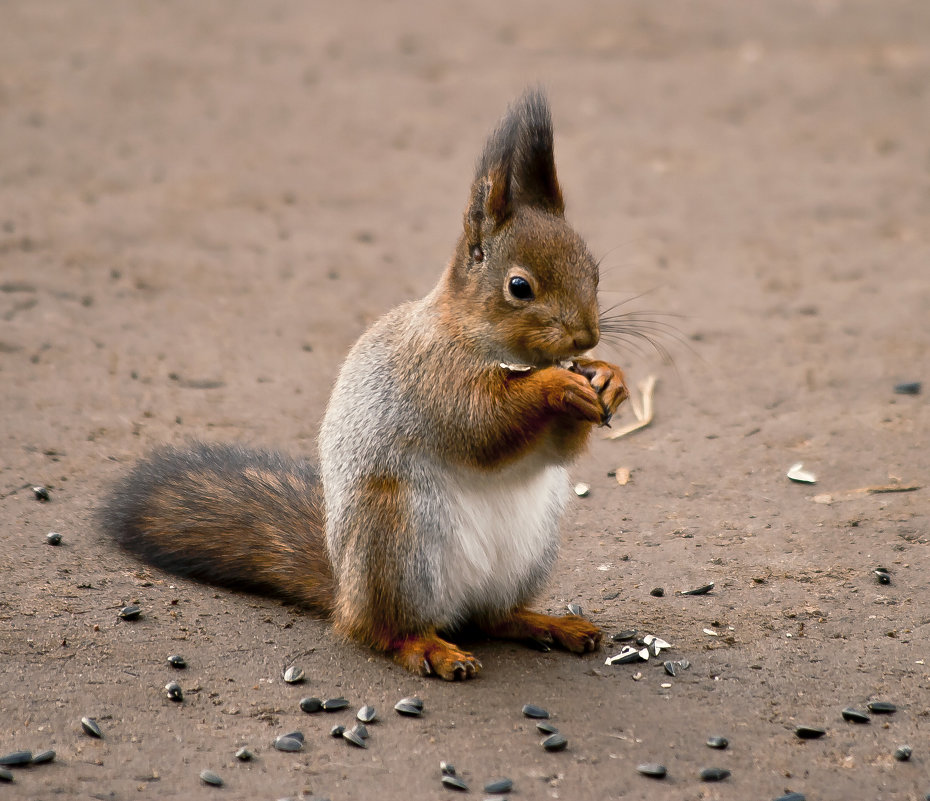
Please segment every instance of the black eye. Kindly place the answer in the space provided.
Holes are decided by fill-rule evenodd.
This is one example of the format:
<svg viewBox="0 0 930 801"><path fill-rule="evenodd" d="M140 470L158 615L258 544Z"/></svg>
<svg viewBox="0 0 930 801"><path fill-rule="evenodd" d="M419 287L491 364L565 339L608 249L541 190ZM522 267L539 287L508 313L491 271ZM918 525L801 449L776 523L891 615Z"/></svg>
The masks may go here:
<svg viewBox="0 0 930 801"><path fill-rule="evenodd" d="M508 288L511 295L515 298L521 300L531 300L534 296L533 291L531 286L525 278L518 276L514 276L509 279Z"/></svg>

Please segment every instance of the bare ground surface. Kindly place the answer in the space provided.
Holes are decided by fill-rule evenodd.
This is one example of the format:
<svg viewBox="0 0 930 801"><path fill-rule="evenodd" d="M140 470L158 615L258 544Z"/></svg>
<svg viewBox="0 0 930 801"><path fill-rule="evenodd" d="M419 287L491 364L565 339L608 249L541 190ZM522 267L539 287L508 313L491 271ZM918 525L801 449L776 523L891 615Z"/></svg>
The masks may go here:
<svg viewBox="0 0 930 801"><path fill-rule="evenodd" d="M485 781L509 775L524 799L768 799L792 790L812 799L920 799L930 788L930 414L926 397L894 394L896 382L930 379L930 7L925 1L463 3L90 3L3 3L0 46L0 679L4 707L0 751L56 749L53 764L17 769L2 798L443 798L438 761L452 760L476 797ZM538 608L559 611L576 602L609 633L630 627L663 636L692 668L673 679L657 663L607 668L604 651L587 659L487 641L470 643L486 666L478 681L454 685L419 679L353 645L338 641L323 623L277 602L218 590L145 568L101 538L92 513L112 482L153 445L196 438L261 444L313 457L315 433L341 357L366 325L392 305L428 291L449 255L482 139L517 92L537 80L548 87L555 115L557 158L570 216L604 262L603 304L667 314L683 339L661 338L675 358L669 367L644 343L602 349L636 381L657 373L656 419L650 428L615 442L596 441L573 473L593 487L566 519L564 552ZM380 710L367 751L353 749L327 732L365 702ZM549 708L570 746L550 755L519 708L528 700ZM859 727L842 721L839 710L878 699L894 701L898 713ZM308 717L296 705L303 695L348 697L350 711ZM299 755L273 751L274 735L304 730L308 745ZM425 699L423 719L400 719L390 707L410 693ZM784 473L797 460L820 476L817 486L791 484ZM724 783L702 784L697 772L714 764L733 771ZM637 763L666 763L664 783L636 775ZM849 492L896 482L921 488L891 495ZM792 731L799 723L828 729L821 740L801 742ZM307 672L305 685L284 685L281 670L295 663ZM141 621L118 623L117 610L132 601L144 609ZM168 701L161 688L173 678L185 688L183 705ZM84 714L100 721L102 741L80 733ZM683 598L674 592L713 581L711 595ZM190 667L176 674L165 664L169 653L183 653ZM200 785L205 767L226 780L221 790ZM731 738L724 753L703 744L714 733ZM618 466L633 470L625 487L606 474ZM915 749L910 763L890 756L904 742ZM232 757L241 744L256 751L252 764ZM880 586L871 570L888 566L893 582ZM48 486L52 501L37 503L31 485ZM59 548L45 544L49 530L64 535Z"/></svg>

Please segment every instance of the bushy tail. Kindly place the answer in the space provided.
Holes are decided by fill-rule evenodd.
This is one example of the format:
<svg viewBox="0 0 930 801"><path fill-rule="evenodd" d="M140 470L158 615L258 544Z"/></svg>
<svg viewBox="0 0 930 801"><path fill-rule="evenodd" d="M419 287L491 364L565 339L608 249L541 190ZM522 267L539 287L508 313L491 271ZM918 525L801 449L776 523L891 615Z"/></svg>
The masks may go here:
<svg viewBox="0 0 930 801"><path fill-rule="evenodd" d="M197 443L186 449L163 447L138 464L116 487L99 514L102 527L118 543L151 564L179 574L228 587L274 595L327 614L332 611L334 591L332 571L324 543L322 491L318 475L312 465L271 452L255 451L236 446Z"/></svg>

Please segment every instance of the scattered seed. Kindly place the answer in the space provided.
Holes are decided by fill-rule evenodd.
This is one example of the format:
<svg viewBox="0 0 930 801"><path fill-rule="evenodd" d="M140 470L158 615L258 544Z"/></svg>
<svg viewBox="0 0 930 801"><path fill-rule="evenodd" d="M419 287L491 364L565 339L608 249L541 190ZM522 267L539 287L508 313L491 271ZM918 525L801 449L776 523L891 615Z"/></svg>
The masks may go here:
<svg viewBox="0 0 930 801"><path fill-rule="evenodd" d="M376 720L376 712L375 708L369 705L365 705L357 711L356 718L363 723L370 723Z"/></svg>
<svg viewBox="0 0 930 801"><path fill-rule="evenodd" d="M13 773L9 770L5 768L0 768L0 781L10 782L14 782L14 777Z"/></svg>
<svg viewBox="0 0 930 801"><path fill-rule="evenodd" d="M341 696L337 698L334 698L323 701L322 707L324 711L331 712L338 711L349 707L349 701Z"/></svg>
<svg viewBox="0 0 930 801"><path fill-rule="evenodd" d="M574 487L575 494L579 497L587 497L590 492L590 486L585 483L577 483Z"/></svg>
<svg viewBox="0 0 930 801"><path fill-rule="evenodd" d="M712 736L706 741L706 745L711 748L718 749L725 749L729 746L729 741L726 737L718 736Z"/></svg>
<svg viewBox="0 0 930 801"><path fill-rule="evenodd" d="M538 706L531 704L525 704L522 709L522 712L525 717L536 719L547 719L551 716L548 711Z"/></svg>
<svg viewBox="0 0 930 801"><path fill-rule="evenodd" d="M303 746L303 742L292 737L278 736L274 741L273 745L276 750L287 752L296 752L302 750Z"/></svg>
<svg viewBox="0 0 930 801"><path fill-rule="evenodd" d="M24 750L8 753L0 758L0 766L7 767L19 766L31 763L33 756L31 751Z"/></svg>
<svg viewBox="0 0 930 801"><path fill-rule="evenodd" d="M686 595L690 596L703 595L708 593L714 589L715 583L711 581L709 584L696 588L680 592L679 595Z"/></svg>
<svg viewBox="0 0 930 801"><path fill-rule="evenodd" d="M613 642L622 642L635 639L638 634L638 630L624 630L610 637Z"/></svg>
<svg viewBox="0 0 930 801"><path fill-rule="evenodd" d="M32 489L36 500L42 502L48 502L50 499L50 494L47 488L43 486L33 486Z"/></svg>
<svg viewBox="0 0 930 801"><path fill-rule="evenodd" d="M631 646L624 646L619 653L609 657L605 661L606 665L637 663L649 660L649 650L646 648L638 649Z"/></svg>
<svg viewBox="0 0 930 801"><path fill-rule="evenodd" d="M907 761L911 758L912 750L910 746L906 745L900 745L893 753L894 758L899 761Z"/></svg>
<svg viewBox="0 0 930 801"><path fill-rule="evenodd" d="M868 703L868 709L875 714L892 714L897 711L896 705L890 702L878 701Z"/></svg>
<svg viewBox="0 0 930 801"><path fill-rule="evenodd" d="M342 736L346 729L345 725L337 724L330 729L330 735L337 738Z"/></svg>
<svg viewBox="0 0 930 801"><path fill-rule="evenodd" d="M803 469L803 463L796 463L790 467L786 474L790 480L799 483L815 484L817 480L815 474L812 473Z"/></svg>
<svg viewBox="0 0 930 801"><path fill-rule="evenodd" d="M557 732L546 737L541 743L542 746L546 751L553 752L561 751L565 749L567 745L567 740L562 734Z"/></svg>
<svg viewBox="0 0 930 801"><path fill-rule="evenodd" d="M46 540L49 545L55 546L59 545L62 541L62 535L57 532L49 532L46 536Z"/></svg>
<svg viewBox="0 0 930 801"><path fill-rule="evenodd" d="M305 697L299 701L299 706L302 711L309 714L315 713L323 710L323 702L321 699L314 697Z"/></svg>
<svg viewBox="0 0 930 801"><path fill-rule="evenodd" d="M293 684L299 683L303 681L305 677L304 671L300 668L295 666L291 666L286 669L283 675L283 679L286 683Z"/></svg>
<svg viewBox="0 0 930 801"><path fill-rule="evenodd" d="M513 781L508 778L503 778L489 783L484 786L484 792L491 794L502 794L509 793L513 787Z"/></svg>
<svg viewBox="0 0 930 801"><path fill-rule="evenodd" d="M351 729L349 730L345 730L342 734L343 738L349 743L360 748L368 748L367 743L365 738L360 735L356 729Z"/></svg>
<svg viewBox="0 0 930 801"><path fill-rule="evenodd" d="M42 764L50 762L54 760L56 756L56 752L50 748L33 755L31 764L35 765L38 764Z"/></svg>
<svg viewBox="0 0 930 801"><path fill-rule="evenodd" d="M254 759L254 754L248 748L242 747L235 752L235 756L238 760L243 761L250 761Z"/></svg>
<svg viewBox="0 0 930 801"><path fill-rule="evenodd" d="M215 773L209 770L205 770L200 773L200 779L206 784L213 786L223 786L223 780Z"/></svg>
<svg viewBox="0 0 930 801"><path fill-rule="evenodd" d="M678 673L678 667L676 663L671 661L665 661L663 664L665 671L669 676L673 677L677 677Z"/></svg>
<svg viewBox="0 0 930 801"><path fill-rule="evenodd" d="M84 732L93 737L102 738L102 732L99 726L95 720L87 717L82 717L80 722Z"/></svg>
<svg viewBox="0 0 930 801"><path fill-rule="evenodd" d="M283 737L293 739L303 743L305 742L304 734L300 731L292 731L281 736Z"/></svg>
<svg viewBox="0 0 930 801"><path fill-rule="evenodd" d="M176 654L168 656L168 664L172 667L176 669L183 669L187 667L186 660L181 656Z"/></svg>
<svg viewBox="0 0 930 801"><path fill-rule="evenodd" d="M645 763L637 766L636 769L641 775L647 776L652 778L661 779L667 777L667 769L664 765L657 763Z"/></svg>
<svg viewBox="0 0 930 801"><path fill-rule="evenodd" d="M664 689L668 689L672 687L672 683L663 683L659 685L661 686L660 687Z"/></svg>
<svg viewBox="0 0 930 801"><path fill-rule="evenodd" d="M884 568L877 568L872 571L880 584L884 584L886 585L891 583L891 577L888 571Z"/></svg>
<svg viewBox="0 0 930 801"><path fill-rule="evenodd" d="M732 774L728 769L716 767L709 768L701 769L700 776L701 781L709 782L720 781L724 780Z"/></svg>
<svg viewBox="0 0 930 801"><path fill-rule="evenodd" d="M558 733L558 728L551 723L544 720L541 720L536 723L536 727L538 731L546 735Z"/></svg>
<svg viewBox="0 0 930 801"><path fill-rule="evenodd" d="M583 611L581 606L577 604L571 603L567 605L568 612L572 615L579 616L583 616Z"/></svg>
<svg viewBox="0 0 930 801"><path fill-rule="evenodd" d="M399 701L394 707L395 711L404 716L421 716L423 712L422 708L404 701Z"/></svg>
<svg viewBox="0 0 930 801"><path fill-rule="evenodd" d="M897 394L912 395L916 395L920 394L923 385L919 382L908 382L900 383L894 386L894 392Z"/></svg>
<svg viewBox="0 0 930 801"><path fill-rule="evenodd" d="M441 775L456 776L456 770L454 765L450 763L444 761L440 761L440 767Z"/></svg>
<svg viewBox="0 0 930 801"><path fill-rule="evenodd" d="M719 636L718 632L712 629L708 628L703 628L702 631L709 636Z"/></svg>
<svg viewBox="0 0 930 801"><path fill-rule="evenodd" d="M792 792L774 799L774 801L806 801L806 797L800 793Z"/></svg>
<svg viewBox="0 0 930 801"><path fill-rule="evenodd" d="M869 723L871 719L867 713L851 708L846 708L842 710L841 714L844 720L857 723L864 724Z"/></svg>
<svg viewBox="0 0 930 801"><path fill-rule="evenodd" d="M797 726L794 732L799 739L817 739L824 736L826 733L826 729L804 726Z"/></svg>
<svg viewBox="0 0 930 801"><path fill-rule="evenodd" d="M183 691L180 685L176 682L172 681L165 685L165 691L169 700L176 702L183 702Z"/></svg>
<svg viewBox="0 0 930 801"><path fill-rule="evenodd" d="M666 594L664 588L660 587L655 587L650 591L650 595L654 597L662 597Z"/></svg>
<svg viewBox="0 0 930 801"><path fill-rule="evenodd" d="M690 661L686 659L682 659L677 661L677 665L683 670L688 670L691 665Z"/></svg>
<svg viewBox="0 0 930 801"><path fill-rule="evenodd" d="M121 619L129 621L138 619L141 615L141 609L137 606L131 604L120 609L118 615Z"/></svg>
<svg viewBox="0 0 930 801"><path fill-rule="evenodd" d="M407 697L402 699L399 703L403 703L418 709L421 713L424 709L424 702L418 697L414 696L412 697Z"/></svg>
<svg viewBox="0 0 930 801"><path fill-rule="evenodd" d="M444 774L441 778L441 782L445 786L455 790L464 791L468 791L468 785L459 777L455 775Z"/></svg>

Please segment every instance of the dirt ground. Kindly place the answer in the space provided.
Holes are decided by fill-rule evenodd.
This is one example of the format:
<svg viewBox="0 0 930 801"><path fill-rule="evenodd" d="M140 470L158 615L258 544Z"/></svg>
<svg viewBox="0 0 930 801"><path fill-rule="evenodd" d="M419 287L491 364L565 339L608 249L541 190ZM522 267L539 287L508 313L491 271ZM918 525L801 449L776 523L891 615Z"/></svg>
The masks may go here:
<svg viewBox="0 0 930 801"><path fill-rule="evenodd" d="M71 1L3 4L0 43L0 674L4 710L0 751L56 749L54 763L15 769L0 798L439 799L455 795L440 785L439 760L452 761L478 798L486 781L509 775L518 799L771 799L793 790L811 799L922 799L930 789L930 386L930 6L923 0L612 3L210 2L99 3ZM449 256L482 140L514 96L537 81L548 88L555 120L557 161L570 217L603 262L602 301L652 315L671 365L645 343L601 349L636 381L656 374L656 417L651 427L616 442L596 441L573 473L592 487L566 518L564 551L539 609L560 611L575 602L610 634L629 627L664 637L691 667L672 679L659 663L606 667L613 645L588 659L481 641L469 644L485 664L480 679L461 685L417 678L361 648L338 641L324 623L277 602L204 586L146 568L102 538L92 515L110 485L152 446L195 439L247 442L313 456L318 423L341 358L361 331L388 307L429 290ZM328 734L365 702L379 709L367 751L354 749ZM547 753L521 705L545 705L570 743L562 753ZM840 710L893 700L899 711L861 726L842 721ZM304 695L350 699L346 712L307 716L297 706ZM301 754L273 751L272 738L298 728L307 736ZM422 719L401 718L390 708L411 693L426 701ZM784 474L795 461L819 475L816 486L791 483ZM715 765L733 772L723 783L701 783L698 771ZM636 774L643 761L667 765L664 782ZM307 671L304 685L287 686L280 675L292 663ZM161 688L174 678L186 691L183 704L169 702ZM144 611L137 622L119 622L116 610L133 601ZM799 724L826 728L820 740L802 741L793 732ZM81 733L82 715L100 722L102 741ZM903 381L925 381L922 395L895 394ZM710 581L716 588L704 597L675 594ZM918 488L891 494L853 491L884 485ZM219 790L200 783L204 768L226 781ZM711 734L730 738L725 752L704 745ZM607 474L620 466L633 471L625 487ZM902 743L914 748L909 763L891 758ZM170 653L182 653L189 668L172 672ZM243 744L257 755L249 764L233 758ZM31 486L49 487L51 501L36 502ZM874 567L888 567L892 583L878 584Z"/></svg>

